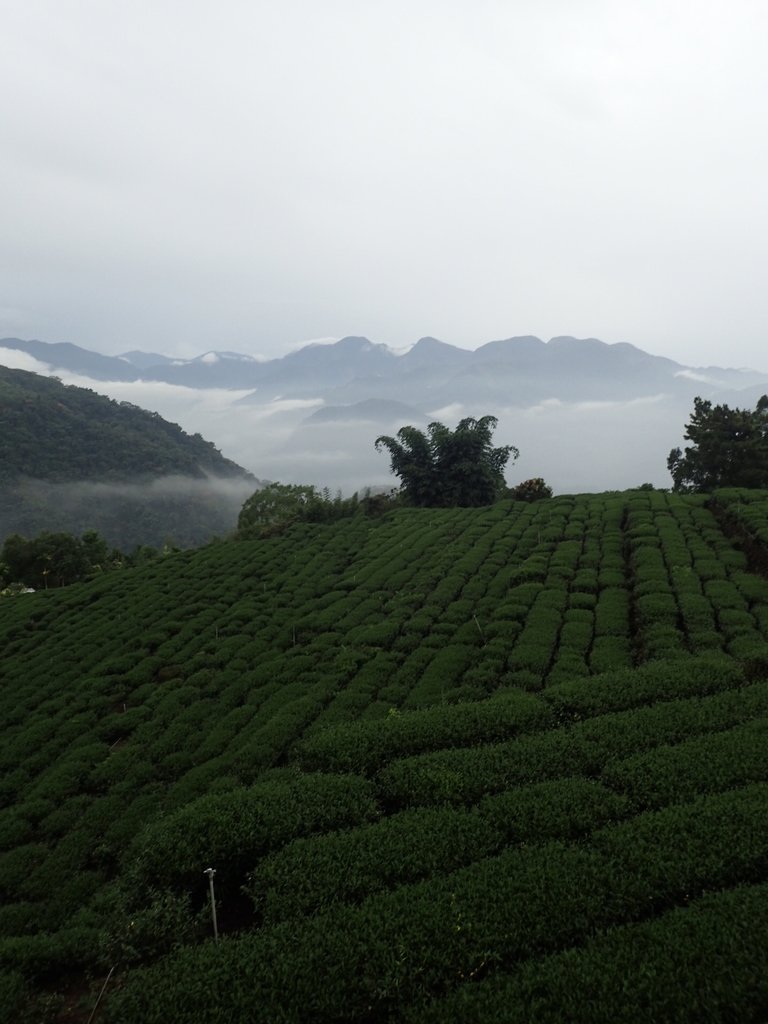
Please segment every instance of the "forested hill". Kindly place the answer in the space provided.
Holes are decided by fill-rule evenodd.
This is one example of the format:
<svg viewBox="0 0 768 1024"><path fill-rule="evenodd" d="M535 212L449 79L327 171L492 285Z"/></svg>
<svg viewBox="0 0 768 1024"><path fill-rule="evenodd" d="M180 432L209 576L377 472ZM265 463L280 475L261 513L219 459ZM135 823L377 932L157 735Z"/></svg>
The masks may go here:
<svg viewBox="0 0 768 1024"><path fill-rule="evenodd" d="M170 474L201 478L207 475L229 478L254 478L198 434L190 436L177 425L129 403L120 403L85 388L63 385L58 379L0 366L0 481L14 480L24 476L59 482L76 480L123 481L127 479L152 479Z"/></svg>
<svg viewBox="0 0 768 1024"><path fill-rule="evenodd" d="M63 385L58 379L0 366L0 539L16 531L28 536L44 530L80 533L86 529L98 529L113 545L128 549L143 544L159 545L169 539L182 546L197 544L233 528L241 505L259 482L198 434L189 436L176 424L130 404L117 402L87 389Z"/></svg>

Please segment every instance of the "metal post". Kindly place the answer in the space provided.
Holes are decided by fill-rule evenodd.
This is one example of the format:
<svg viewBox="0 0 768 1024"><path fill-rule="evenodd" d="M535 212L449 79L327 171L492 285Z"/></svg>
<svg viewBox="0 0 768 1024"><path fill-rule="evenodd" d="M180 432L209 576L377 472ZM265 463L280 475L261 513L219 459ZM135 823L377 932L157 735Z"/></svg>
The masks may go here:
<svg viewBox="0 0 768 1024"><path fill-rule="evenodd" d="M113 965L110 970L103 984L100 992L89 1017L87 1024L92 1024L95 1014L109 982L117 965Z"/></svg>
<svg viewBox="0 0 768 1024"><path fill-rule="evenodd" d="M208 876L210 893L212 920L214 936L215 941L218 942L218 930L216 906L215 899L214 884L213 880L217 870L210 867L203 872Z"/></svg>

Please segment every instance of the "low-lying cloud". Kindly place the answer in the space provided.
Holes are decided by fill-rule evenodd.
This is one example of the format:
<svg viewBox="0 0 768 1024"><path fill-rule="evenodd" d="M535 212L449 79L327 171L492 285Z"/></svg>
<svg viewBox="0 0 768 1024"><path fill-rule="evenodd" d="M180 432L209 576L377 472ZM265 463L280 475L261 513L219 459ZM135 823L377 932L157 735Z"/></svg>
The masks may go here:
<svg viewBox="0 0 768 1024"><path fill-rule="evenodd" d="M66 384L81 386L152 411L213 442L222 453L262 479L309 483L349 493L370 486L392 486L398 481L390 475L387 455L374 450L375 437L383 433L394 433L405 423L392 421L318 422L307 418L324 403L320 398L297 399L283 398L265 402L240 401L247 396L259 397L249 390L197 389L153 381L99 382L45 365L19 351L1 350L1 363L57 376ZM690 408L688 400L656 393L627 401L585 401L572 403L552 398L527 406L508 406L501 408L469 408L458 403L429 411L416 425L423 428L434 418L453 426L464 416L496 415L499 421L493 442L516 445L521 457L507 468L507 479L511 484L533 476L543 476L558 493L623 489L646 482L669 487L666 457L671 448L680 444Z"/></svg>
<svg viewBox="0 0 768 1024"><path fill-rule="evenodd" d="M4 489L0 503L0 538L15 533L31 537L44 530L82 535L85 531L95 529L114 547L127 552L146 544L158 547L170 542L183 547L196 546L216 536L227 536L235 529L239 512L244 502L257 487L252 480L210 477L198 479L176 475L170 475L147 482L130 481L112 482L82 481L57 483L31 478L22 479Z"/></svg>
<svg viewBox="0 0 768 1024"><path fill-rule="evenodd" d="M48 365L36 359L32 356L21 350L0 348L0 365L10 368L23 370L48 375L54 374L55 371Z"/></svg>

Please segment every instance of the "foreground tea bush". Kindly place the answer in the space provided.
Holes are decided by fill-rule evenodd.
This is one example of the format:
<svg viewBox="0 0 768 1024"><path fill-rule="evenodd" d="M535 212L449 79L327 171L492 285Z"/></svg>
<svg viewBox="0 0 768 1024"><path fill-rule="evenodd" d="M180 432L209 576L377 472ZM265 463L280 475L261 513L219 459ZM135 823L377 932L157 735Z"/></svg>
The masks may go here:
<svg viewBox="0 0 768 1024"><path fill-rule="evenodd" d="M744 669L740 663L723 654L689 658L680 663L652 662L636 669L609 673L583 680L577 680L548 687L542 695L559 717L582 718L641 706L657 701L672 700L695 695L701 696L736 687L745 682Z"/></svg>
<svg viewBox="0 0 768 1024"><path fill-rule="evenodd" d="M701 794L768 779L768 718L762 717L716 734L696 737L674 746L665 746L609 764L601 775L604 782L626 794L635 808L657 807L676 801L691 799Z"/></svg>
<svg viewBox="0 0 768 1024"><path fill-rule="evenodd" d="M357 902L376 892L421 879L441 875L502 850L507 844L543 842L555 838L576 838L628 813L628 800L594 781L572 778L525 787L482 799L475 812L448 808L405 811L368 826L297 840L262 861L250 878L246 890L268 923L315 913L339 902Z"/></svg>
<svg viewBox="0 0 768 1024"><path fill-rule="evenodd" d="M327 729L298 745L295 754L303 769L337 772L351 771L371 774L393 759L424 751L452 747L460 747L547 728L554 723L554 718L545 704L535 696L511 689L484 701L451 705L439 705L425 710L404 712L374 721L361 721Z"/></svg>
<svg viewBox="0 0 768 1024"><path fill-rule="evenodd" d="M381 800L390 808L478 802L485 794L533 782L572 775L597 775L611 761L667 744L674 744L690 737L724 730L754 717L768 715L768 683L756 684L699 698L672 701L595 717L545 733L526 736L504 743L425 754L396 761L382 770L376 780Z"/></svg>
<svg viewBox="0 0 768 1024"><path fill-rule="evenodd" d="M762 979L768 974L768 947L761 937L768 933L768 884L705 895L688 906L676 909L651 922L614 928L583 946L523 964L517 972L460 988L453 994L411 1011L406 1018L408 1024L487 1024L493 1020L513 1024L642 1024L674 1021L683 1024L722 1024L726 1021L763 1020L768 1002Z"/></svg>
<svg viewBox="0 0 768 1024"><path fill-rule="evenodd" d="M175 887L200 888L203 869L212 865L226 877L243 875L256 858L299 836L360 823L377 817L379 812L372 785L359 777L295 773L274 781L203 797L153 824L137 839L129 861L131 874L138 883L153 888Z"/></svg>
<svg viewBox="0 0 768 1024"><path fill-rule="evenodd" d="M358 907L345 907L314 917L298 930L291 921L243 938L181 951L149 969L136 971L112 1000L109 1020L120 1023L183 1020L196 1024L243 1019L274 1022L361 1020L396 1016L424 996L492 969L586 940L599 930L647 915L650 907L659 912L710 889L761 879L768 861L768 786L757 785L640 816L633 821L603 828L583 847L556 843L520 848L480 862L435 881L409 886L369 899Z"/></svg>
<svg viewBox="0 0 768 1024"><path fill-rule="evenodd" d="M497 851L502 845L501 835L479 816L456 810L417 809L399 814L366 828L327 834L310 839L296 841L262 862L250 878L246 891L269 924L286 918L314 914L337 902L358 902L367 896L394 886L454 870Z"/></svg>

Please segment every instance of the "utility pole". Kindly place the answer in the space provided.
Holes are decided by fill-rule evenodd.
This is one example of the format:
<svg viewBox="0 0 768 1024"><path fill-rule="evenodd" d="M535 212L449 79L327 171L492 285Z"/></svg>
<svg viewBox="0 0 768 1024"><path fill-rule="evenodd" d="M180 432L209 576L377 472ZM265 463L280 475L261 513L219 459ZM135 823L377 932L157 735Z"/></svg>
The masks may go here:
<svg viewBox="0 0 768 1024"><path fill-rule="evenodd" d="M214 884L213 880L217 870L209 866L204 872L208 877L209 883L213 930L215 942L218 942L218 930L216 906L215 899Z"/></svg>

